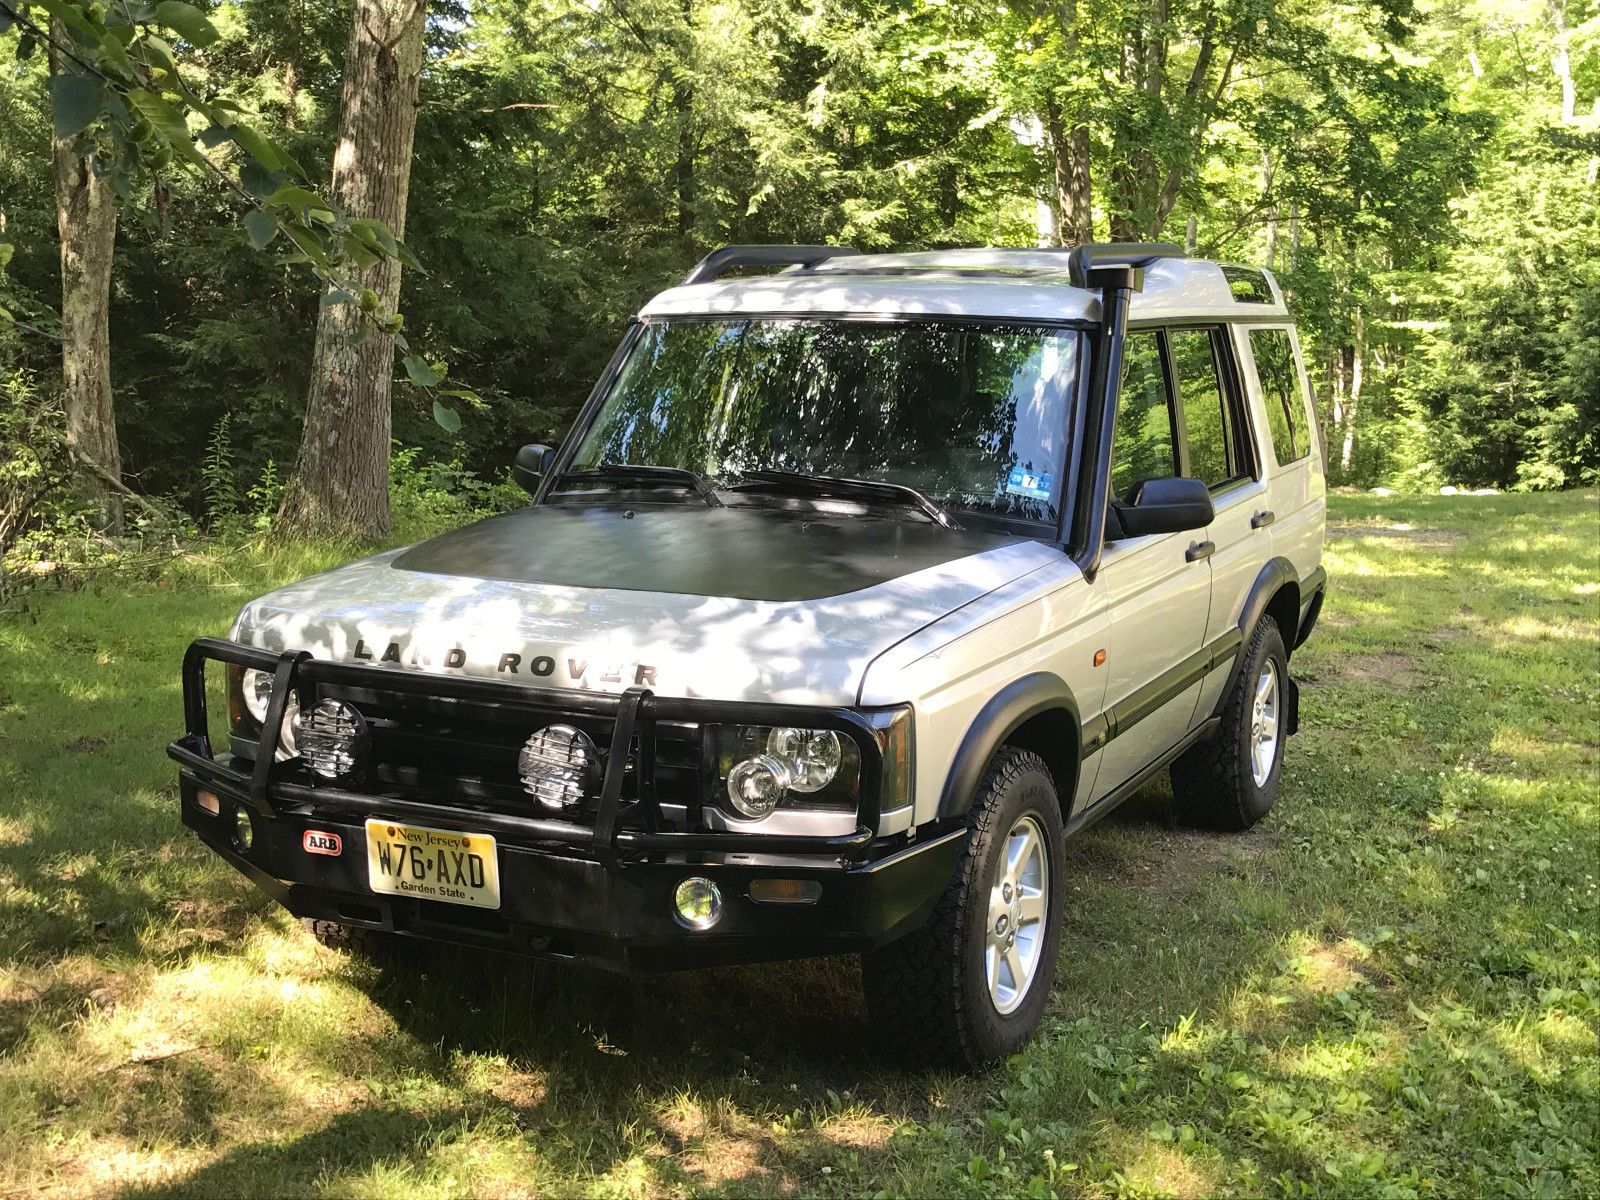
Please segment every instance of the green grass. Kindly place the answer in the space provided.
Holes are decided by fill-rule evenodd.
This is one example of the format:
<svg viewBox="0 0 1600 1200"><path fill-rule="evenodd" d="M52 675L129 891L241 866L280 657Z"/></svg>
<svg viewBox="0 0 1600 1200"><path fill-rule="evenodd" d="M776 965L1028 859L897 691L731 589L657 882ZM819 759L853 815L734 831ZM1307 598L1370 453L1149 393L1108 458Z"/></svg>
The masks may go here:
<svg viewBox="0 0 1600 1200"><path fill-rule="evenodd" d="M1290 743L1281 803L1255 832L1229 837L1186 832L1159 788L1075 842L1069 853L1071 911L1054 995L1040 1039L1012 1062L976 1079L900 1072L874 1062L847 961L634 981L446 951L390 973L321 948L183 832L164 744L179 726L178 655L193 635L223 632L241 600L330 556L207 556L175 564L157 582L35 597L31 612L0 627L0 1197L55 1193L427 1195L670 1194L1569 1196L1600 1193L1600 728L1600 497L1336 498L1328 562L1333 587L1321 630L1298 657L1304 732Z"/></svg>

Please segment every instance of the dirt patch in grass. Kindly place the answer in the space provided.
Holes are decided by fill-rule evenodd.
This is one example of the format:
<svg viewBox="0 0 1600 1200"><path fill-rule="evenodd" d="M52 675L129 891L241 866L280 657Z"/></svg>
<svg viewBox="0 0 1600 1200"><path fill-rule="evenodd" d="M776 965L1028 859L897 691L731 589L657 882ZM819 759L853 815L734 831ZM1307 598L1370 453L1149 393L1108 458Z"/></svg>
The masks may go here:
<svg viewBox="0 0 1600 1200"><path fill-rule="evenodd" d="M1393 651L1370 653L1344 654L1323 665L1316 673L1318 683L1355 684L1402 692L1414 692L1431 682L1410 654Z"/></svg>
<svg viewBox="0 0 1600 1200"><path fill-rule="evenodd" d="M1297 966L1297 972L1301 977L1303 990L1316 994L1331 994L1349 990L1363 981L1379 989L1388 989L1393 984L1385 972L1370 963L1366 950L1348 941L1316 946Z"/></svg>
<svg viewBox="0 0 1600 1200"><path fill-rule="evenodd" d="M1410 547L1445 552L1451 551L1466 542L1468 536L1460 530L1434 527L1421 527L1404 524L1389 526L1367 525L1333 525L1328 526L1327 533L1329 540L1352 538L1376 538L1403 542Z"/></svg>
<svg viewBox="0 0 1600 1200"><path fill-rule="evenodd" d="M1161 898L1175 898L1189 895L1206 879L1219 874L1243 876L1250 864L1279 847L1280 839L1270 833L1255 831L1242 835L1181 829L1161 832L1152 838L1140 853L1120 863L1105 876L1110 881L1135 888L1142 893Z"/></svg>

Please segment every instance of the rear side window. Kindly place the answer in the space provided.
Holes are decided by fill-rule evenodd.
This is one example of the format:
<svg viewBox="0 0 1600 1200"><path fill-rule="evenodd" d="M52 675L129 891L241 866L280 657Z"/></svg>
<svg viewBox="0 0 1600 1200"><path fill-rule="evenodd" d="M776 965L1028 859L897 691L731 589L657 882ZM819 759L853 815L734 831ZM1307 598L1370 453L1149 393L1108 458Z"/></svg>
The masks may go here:
<svg viewBox="0 0 1600 1200"><path fill-rule="evenodd" d="M1145 479L1175 477L1177 469L1167 381L1158 337L1154 332L1130 332L1125 342L1121 391L1114 434L1111 479L1112 495L1127 501L1136 486Z"/></svg>
<svg viewBox="0 0 1600 1200"><path fill-rule="evenodd" d="M1216 357L1214 334L1210 329L1182 329L1171 332L1169 342L1181 407L1187 453L1186 474L1214 488L1243 475L1238 459L1230 410L1220 379Z"/></svg>
<svg viewBox="0 0 1600 1200"><path fill-rule="evenodd" d="M1311 449L1310 436L1298 373L1288 332L1280 329L1257 329L1250 332L1251 347L1261 388L1273 450L1279 464L1287 464L1306 457Z"/></svg>

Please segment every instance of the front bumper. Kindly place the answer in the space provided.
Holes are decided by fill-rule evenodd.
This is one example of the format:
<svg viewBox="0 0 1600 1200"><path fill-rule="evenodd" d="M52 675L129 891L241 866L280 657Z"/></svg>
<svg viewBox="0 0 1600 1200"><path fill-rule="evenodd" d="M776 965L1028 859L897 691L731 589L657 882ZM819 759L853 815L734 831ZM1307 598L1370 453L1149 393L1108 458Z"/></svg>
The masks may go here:
<svg viewBox="0 0 1600 1200"><path fill-rule="evenodd" d="M167 749L180 768L181 818L209 846L296 916L547 957L574 958L623 969L660 970L861 951L900 937L925 920L950 880L962 847L959 830L876 837L878 762L863 754L863 809L856 832L830 837L666 829L648 789L628 799L622 792L626 765L651 754L652 721L672 718L685 702L657 700L638 688L619 696L572 695L563 703L612 706L616 728L593 824L493 811L426 798L368 794L295 781L293 772L261 755L253 762L213 754L208 733L204 670L207 661L231 662L274 671L276 679L261 742L276 745L285 696L294 688L306 705L320 685L366 684L437 699L493 697L494 704L527 703L528 697L501 684L321 662L203 638L191 647L184 666L185 735ZM375 893L368 883L365 824L368 817L496 836L502 907L492 910ZM673 891L689 874L711 878L724 896L722 918L708 930L686 930L673 913ZM759 878L809 881L816 899L778 904L751 899L750 884ZM343 849L336 855L309 853L301 841L307 830L338 834ZM871 733L864 719L847 712L827 717L869 750ZM246 811L255 834L247 850L234 841L235 821ZM730 706L694 702L710 715Z"/></svg>
<svg viewBox="0 0 1600 1200"><path fill-rule="evenodd" d="M245 802L207 786L220 802L215 816L197 803L202 786L192 770L180 772L182 819L203 842L294 915L423 938L479 946L539 957L573 959L622 970L657 971L857 952L891 941L925 922L956 868L963 834L957 830L909 844L902 838L890 839L857 864L818 855L665 854L612 870L591 857L502 842L498 847L502 905L498 911L376 894L368 887L364 822L283 811L275 818L251 811L254 836L248 852L233 843L234 815ZM677 924L672 907L675 886L689 874L715 880L724 898L723 916L710 930L692 931ZM762 878L798 879L818 882L821 892L813 903L769 903L750 899L750 882ZM308 854L301 845L307 829L339 834L343 850L336 856Z"/></svg>

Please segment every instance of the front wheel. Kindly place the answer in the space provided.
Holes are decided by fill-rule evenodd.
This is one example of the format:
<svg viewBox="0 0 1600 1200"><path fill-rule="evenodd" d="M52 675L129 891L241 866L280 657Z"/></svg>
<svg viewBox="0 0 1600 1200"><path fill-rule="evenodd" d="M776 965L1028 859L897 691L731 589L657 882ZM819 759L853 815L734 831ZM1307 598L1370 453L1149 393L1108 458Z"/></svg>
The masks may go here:
<svg viewBox="0 0 1600 1200"><path fill-rule="evenodd" d="M1038 755L1004 746L988 766L969 814L966 845L955 874L928 923L907 937L863 956L862 976L868 1011L882 1043L907 1060L977 1068L1016 1052L1035 1031L1048 999L1060 943L1064 830L1054 780Z"/></svg>

